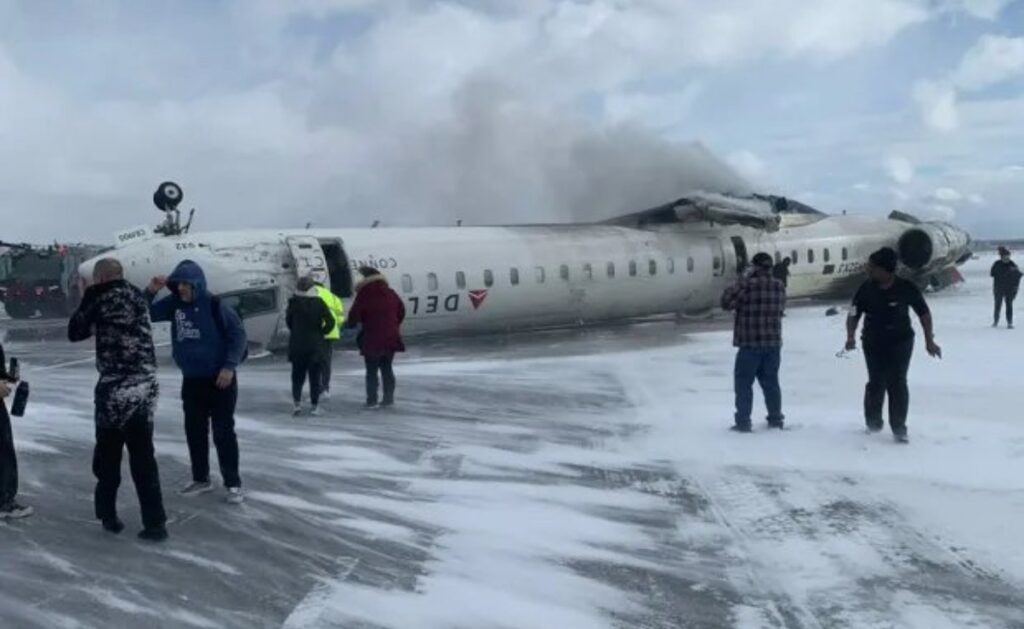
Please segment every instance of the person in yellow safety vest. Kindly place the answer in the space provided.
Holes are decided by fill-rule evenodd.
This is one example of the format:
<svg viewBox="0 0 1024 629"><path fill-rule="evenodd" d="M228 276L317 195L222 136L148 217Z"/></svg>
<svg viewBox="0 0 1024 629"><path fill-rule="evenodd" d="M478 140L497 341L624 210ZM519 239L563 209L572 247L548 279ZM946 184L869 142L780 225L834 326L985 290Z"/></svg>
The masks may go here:
<svg viewBox="0 0 1024 629"><path fill-rule="evenodd" d="M329 397L330 391L331 370L334 346L340 338L340 331L345 319L344 314L344 308L342 300L318 281L315 287L320 298L327 306L335 322L334 327L325 336L325 363L321 371L322 377L321 398Z"/></svg>

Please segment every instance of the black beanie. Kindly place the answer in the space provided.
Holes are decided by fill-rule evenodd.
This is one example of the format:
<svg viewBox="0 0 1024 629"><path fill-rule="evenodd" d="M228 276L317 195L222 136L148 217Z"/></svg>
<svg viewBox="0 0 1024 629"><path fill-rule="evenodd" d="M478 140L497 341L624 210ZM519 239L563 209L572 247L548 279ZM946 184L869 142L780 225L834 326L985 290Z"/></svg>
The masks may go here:
<svg viewBox="0 0 1024 629"><path fill-rule="evenodd" d="M891 273L895 273L898 263L898 255L894 249L886 247L871 254L868 261L873 265Z"/></svg>
<svg viewBox="0 0 1024 629"><path fill-rule="evenodd" d="M773 265L773 259L768 253L760 252L753 256L751 261L754 266L769 270Z"/></svg>

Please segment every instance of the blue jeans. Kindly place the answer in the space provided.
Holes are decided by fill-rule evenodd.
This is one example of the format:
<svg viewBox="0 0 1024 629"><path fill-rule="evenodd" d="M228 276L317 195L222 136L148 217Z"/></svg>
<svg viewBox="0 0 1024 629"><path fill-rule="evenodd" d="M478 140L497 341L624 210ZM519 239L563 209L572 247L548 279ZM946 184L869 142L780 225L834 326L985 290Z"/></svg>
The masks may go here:
<svg viewBox="0 0 1024 629"><path fill-rule="evenodd" d="M779 381L779 372L781 361L781 348L744 348L739 349L736 358L734 374L735 398L736 411L735 422L737 426L747 427L751 426L751 415L753 403L753 382L757 380L763 392L768 412L767 420L771 424L781 424L784 418L782 411L781 389Z"/></svg>

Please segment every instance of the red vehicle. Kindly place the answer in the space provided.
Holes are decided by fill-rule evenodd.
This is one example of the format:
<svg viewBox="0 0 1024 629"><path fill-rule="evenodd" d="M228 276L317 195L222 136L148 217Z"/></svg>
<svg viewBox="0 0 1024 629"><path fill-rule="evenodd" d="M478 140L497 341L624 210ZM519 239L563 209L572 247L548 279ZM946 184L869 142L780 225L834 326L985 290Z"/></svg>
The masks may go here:
<svg viewBox="0 0 1024 629"><path fill-rule="evenodd" d="M0 243L0 247L9 247L0 257L0 299L8 316L15 319L25 319L38 316L45 318L69 316L78 303L80 296L77 268L81 262L100 253L106 248L90 245L53 245L40 247L23 244Z"/></svg>

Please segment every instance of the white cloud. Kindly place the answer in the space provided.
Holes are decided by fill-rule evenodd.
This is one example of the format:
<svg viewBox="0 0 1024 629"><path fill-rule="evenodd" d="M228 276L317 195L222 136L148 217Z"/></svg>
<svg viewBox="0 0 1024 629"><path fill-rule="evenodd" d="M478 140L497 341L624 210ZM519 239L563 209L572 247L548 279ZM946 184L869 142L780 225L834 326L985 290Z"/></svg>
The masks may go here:
<svg viewBox="0 0 1024 629"><path fill-rule="evenodd" d="M970 204L977 206L982 206L986 204L986 199L981 195L976 193L968 195L967 199Z"/></svg>
<svg viewBox="0 0 1024 629"><path fill-rule="evenodd" d="M952 82L961 89L968 91L980 90L1018 76L1024 75L1024 37L1015 38L996 35L985 35L964 54L957 70L953 73Z"/></svg>
<svg viewBox="0 0 1024 629"><path fill-rule="evenodd" d="M961 201L965 198L960 192L952 188L946 187L942 187L934 190L931 196L937 201L944 203L956 203Z"/></svg>
<svg viewBox="0 0 1024 629"><path fill-rule="evenodd" d="M969 15L980 19L989 20L994 20L1001 14L1003 10L1016 0L954 0L954 8L961 10Z"/></svg>
<svg viewBox="0 0 1024 629"><path fill-rule="evenodd" d="M919 109L922 119L926 126L936 131L947 132L955 130L959 127L959 114L957 106L957 91L947 84L941 82L921 81L915 85L913 92L914 99Z"/></svg>
<svg viewBox="0 0 1024 629"><path fill-rule="evenodd" d="M915 173L914 167L910 160L902 156L894 155L887 158L885 164L886 171L891 179L898 184L908 184L914 179Z"/></svg>

